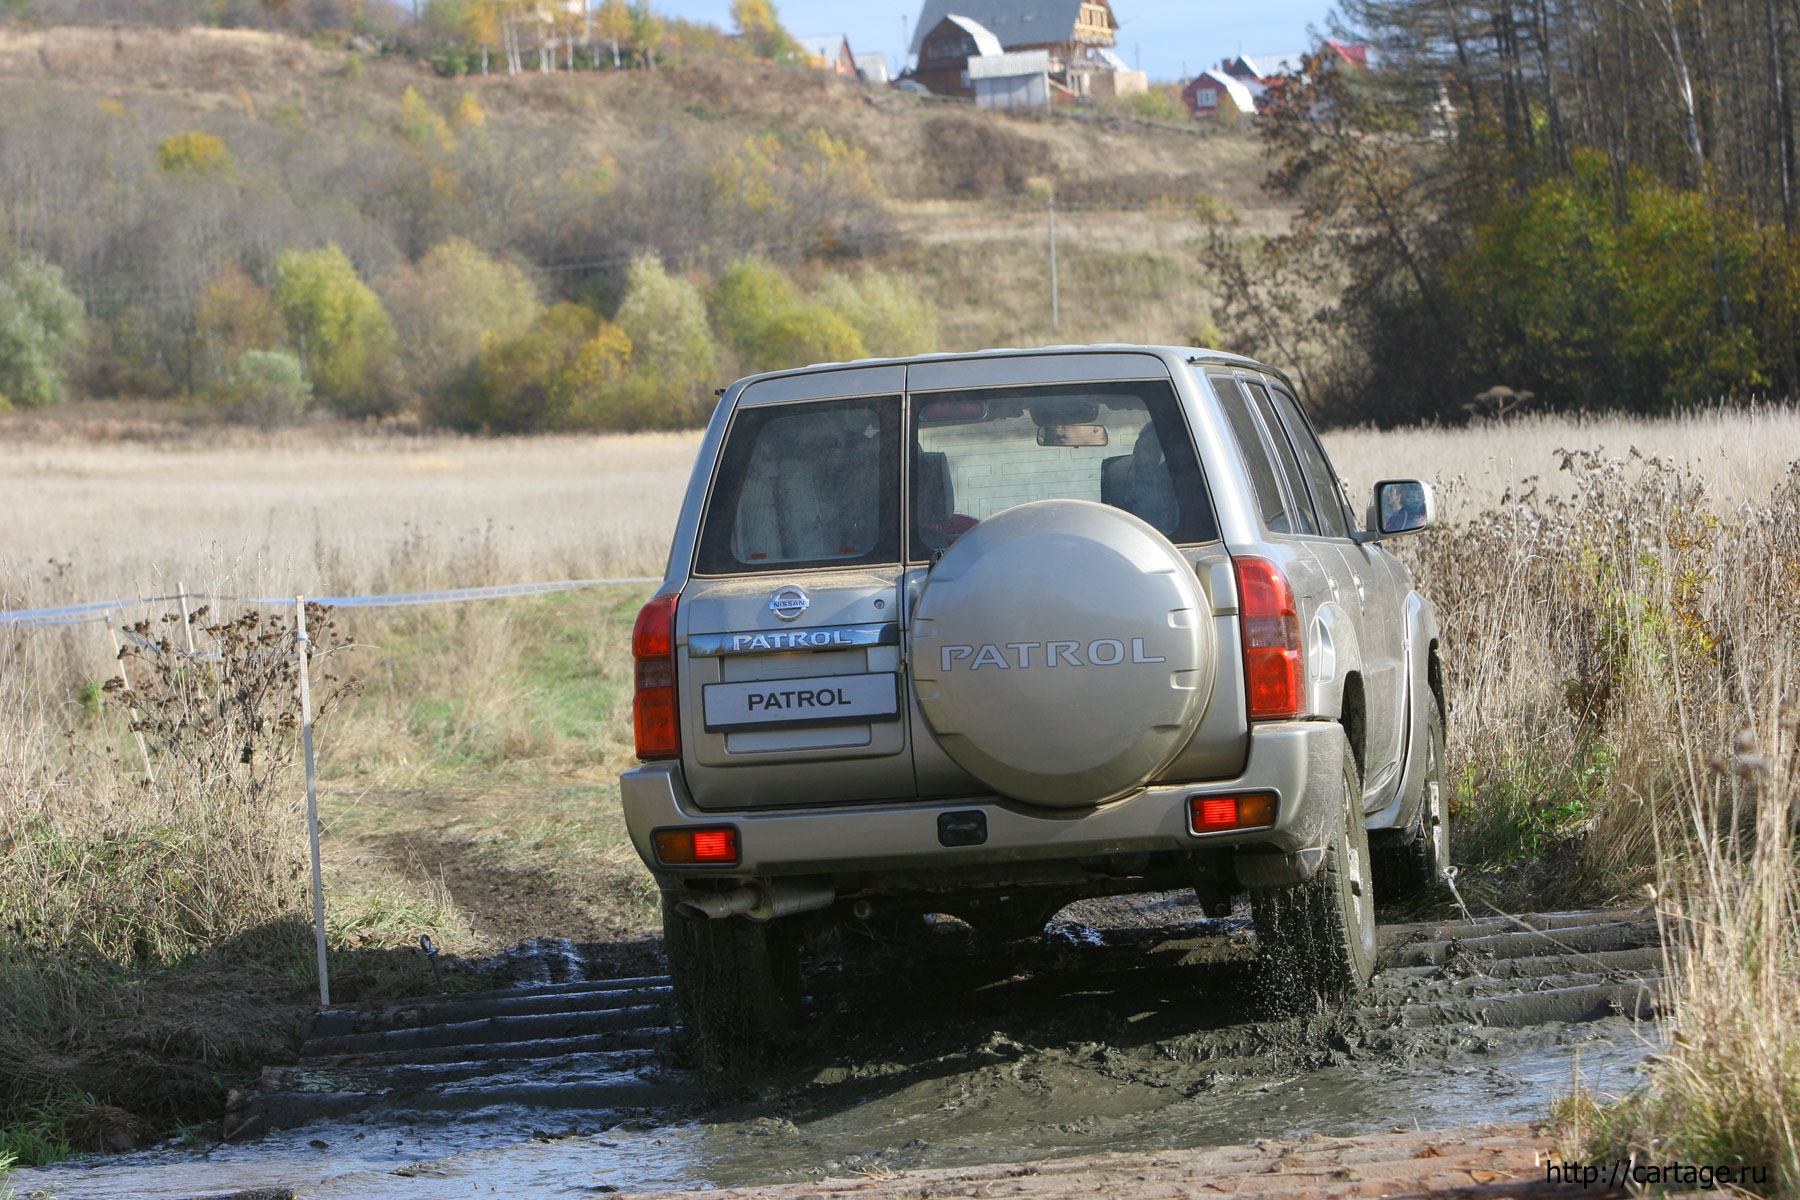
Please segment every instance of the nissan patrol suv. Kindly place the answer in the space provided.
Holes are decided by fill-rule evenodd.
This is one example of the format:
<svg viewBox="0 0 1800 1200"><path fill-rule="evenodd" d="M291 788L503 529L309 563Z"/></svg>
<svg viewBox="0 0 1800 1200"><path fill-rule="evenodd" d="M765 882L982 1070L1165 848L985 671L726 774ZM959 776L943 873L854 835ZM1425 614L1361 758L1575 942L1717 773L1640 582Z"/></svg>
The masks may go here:
<svg viewBox="0 0 1800 1200"><path fill-rule="evenodd" d="M942 355L830 365L750 377L727 388L703 440L662 584L634 626L636 766L622 776L622 805L635 847L659 883L680 1027L704 1065L728 1067L798 1019L803 948L831 924L952 913L993 939L1028 936L1077 898L1188 887L1217 916L1247 891L1261 963L1277 994L1334 1003L1368 982L1375 954L1374 890L1430 887L1448 865L1443 676L1435 611L1382 542L1433 524L1433 493L1418 480L1380 481L1362 523L1282 373L1240 356L1179 347L1097 346Z"/></svg>

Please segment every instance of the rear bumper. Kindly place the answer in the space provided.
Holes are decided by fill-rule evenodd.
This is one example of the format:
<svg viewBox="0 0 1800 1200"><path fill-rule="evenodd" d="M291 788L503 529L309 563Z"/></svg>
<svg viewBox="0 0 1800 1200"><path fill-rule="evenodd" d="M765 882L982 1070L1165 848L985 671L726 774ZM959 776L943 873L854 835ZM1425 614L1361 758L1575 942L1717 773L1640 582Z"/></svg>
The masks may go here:
<svg viewBox="0 0 1800 1200"><path fill-rule="evenodd" d="M1344 732L1335 722L1293 721L1255 726L1245 771L1237 779L1151 788L1098 809L1073 814L1030 808L996 797L732 812L702 811L691 802L679 763L652 763L627 770L620 779L626 824L639 855L659 880L796 876L916 868L946 869L1152 851L1189 851L1235 847L1239 877L1249 887L1298 882L1316 870L1338 811ZM1190 797L1251 791L1272 790L1279 796L1276 825L1251 831L1194 835L1188 823ZM654 830L733 825L738 833L742 861L730 867L668 867L657 861L650 836ZM985 816L987 837L982 845L946 847L939 842L939 814L978 812Z"/></svg>

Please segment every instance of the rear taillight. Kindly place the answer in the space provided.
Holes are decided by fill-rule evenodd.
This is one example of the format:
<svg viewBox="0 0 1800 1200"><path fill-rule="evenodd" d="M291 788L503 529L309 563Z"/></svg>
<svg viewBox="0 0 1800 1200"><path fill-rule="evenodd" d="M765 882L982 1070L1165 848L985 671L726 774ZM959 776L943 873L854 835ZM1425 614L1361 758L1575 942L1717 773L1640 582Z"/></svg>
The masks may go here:
<svg viewBox="0 0 1800 1200"><path fill-rule="evenodd" d="M635 666L634 718L637 756L644 761L678 758L681 751L675 674L674 629L678 594L672 593L655 597L641 609L634 627L632 643Z"/></svg>
<svg viewBox="0 0 1800 1200"><path fill-rule="evenodd" d="M741 858L736 827L725 826L719 828L659 830L652 835L658 861L668 865L736 865Z"/></svg>
<svg viewBox="0 0 1800 1200"><path fill-rule="evenodd" d="M1257 792L1248 794L1196 796L1190 798L1190 828L1194 834L1203 834L1268 827L1274 825L1278 803L1277 794L1270 792Z"/></svg>
<svg viewBox="0 0 1800 1200"><path fill-rule="evenodd" d="M1255 720L1290 719L1306 711L1305 677L1298 612L1291 587L1280 567L1268 560L1250 557L1233 559L1237 577L1250 719Z"/></svg>

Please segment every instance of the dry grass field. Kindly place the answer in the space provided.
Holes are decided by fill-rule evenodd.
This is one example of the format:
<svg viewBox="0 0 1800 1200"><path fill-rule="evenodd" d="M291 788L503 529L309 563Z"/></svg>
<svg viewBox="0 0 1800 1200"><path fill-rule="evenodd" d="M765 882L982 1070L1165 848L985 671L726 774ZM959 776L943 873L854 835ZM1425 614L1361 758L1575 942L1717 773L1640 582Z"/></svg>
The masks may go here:
<svg viewBox="0 0 1800 1200"><path fill-rule="evenodd" d="M52 426L9 427L0 418L0 509L11 517L0 555L0 608L169 592L178 580L199 591L229 579L230 590L264 595L329 594L527 580L658 574L700 436L696 433L509 439L321 435L302 431L263 436L232 429L173 439L67 437ZM1490 506L1534 476L1544 492L1568 491L1558 450L1583 449L1657 457L1707 484L1708 502L1721 510L1766 498L1800 454L1800 411L1772 407L1708 412L1662 421L1612 417L1530 417L1500 425L1392 430L1342 429L1326 434L1327 447L1359 502L1377 478L1418 475L1439 482L1444 519L1455 522Z"/></svg>
<svg viewBox="0 0 1800 1200"><path fill-rule="evenodd" d="M1689 1152L1749 1145L1800 1176L1800 1151L1777 1117L1794 1112L1797 895L1794 868L1796 611L1800 587L1800 415L1770 407L1657 422L1543 417L1461 430L1336 431L1325 440L1359 494L1377 477L1423 475L1443 482L1445 528L1398 544L1444 615L1462 888L1476 906L1539 908L1656 895L1686 972L1673 1020L1709 1029L1704 1053L1676 1051L1637 1108L1571 1111L1592 1146L1638 1145L1672 1123L1693 1131ZM256 668L292 638L276 625L223 625L237 610L221 605L200 623L225 660L198 675L141 649L128 659L159 779L147 788L96 626L0 633L0 1080L0 1127L30 1111L50 1114L11 1144L33 1157L54 1152L99 1104L125 1105L155 1123L207 1108L221 1080L282 1054L306 1005L309 982L301 824L279 675L252 706L213 716L223 677ZM347 997L418 987L420 931L461 955L489 952L538 930L596 941L641 938L652 922L643 878L620 834L612 780L630 760L628 631L643 587L521 601L338 615L330 637L355 639L320 671L356 683L325 722L327 849L335 964ZM658 572L697 440L695 434L523 441L221 432L106 442L17 427L0 444L0 506L13 518L0 557L0 609L205 587L278 596ZM247 766L232 752L250 727L267 731ZM222 977L232 978L234 1023L218 1011ZM176 639L155 609L145 633Z"/></svg>
<svg viewBox="0 0 1800 1200"><path fill-rule="evenodd" d="M198 591L228 580L230 590L265 595L324 594L522 580L660 574L673 522L699 440L696 433L497 441L454 438L327 438L297 434L172 444L11 441L0 444L0 505L12 518L0 561L0 604L168 592L179 579Z"/></svg>

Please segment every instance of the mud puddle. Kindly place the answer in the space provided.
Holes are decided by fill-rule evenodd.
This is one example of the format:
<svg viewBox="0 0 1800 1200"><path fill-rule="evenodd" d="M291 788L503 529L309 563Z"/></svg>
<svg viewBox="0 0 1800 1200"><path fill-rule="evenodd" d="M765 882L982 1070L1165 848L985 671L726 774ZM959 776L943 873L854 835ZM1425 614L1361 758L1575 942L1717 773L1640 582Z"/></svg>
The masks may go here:
<svg viewBox="0 0 1800 1200"><path fill-rule="evenodd" d="M1579 1072L1600 1091L1621 1091L1651 1045L1647 1013L1656 960L1652 931L1630 913L1553 914L1532 919L1537 936L1502 922L1383 928L1383 967L1363 1006L1326 1017L1254 1020L1250 936L1242 920L1207 921L1178 896L1102 903L1068 911L1039 942L991 948L951 921L901 942L866 939L821 962L811 981L813 1016L796 1060L723 1097L668 1062L652 1018L581 1037L578 1052L553 1039L405 1050L318 1057L308 1094L291 1073L271 1072L267 1101L363 1107L203 1153L175 1147L12 1176L21 1197L41 1188L71 1200L181 1196L259 1186L290 1186L302 1197L576 1196L635 1190L747 1185L1123 1151L1218 1145L1310 1133L1336 1136L1538 1118ZM563 992L509 993L490 1002L534 1038L555 997L580 997L595 1013L654 1012L655 979L562 983ZM397 1045L444 1040L430 1030L464 1028L409 1018L413 1031L342 1034ZM496 1054L531 1053L495 1068Z"/></svg>

